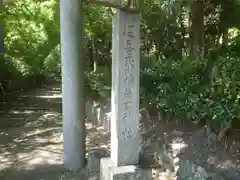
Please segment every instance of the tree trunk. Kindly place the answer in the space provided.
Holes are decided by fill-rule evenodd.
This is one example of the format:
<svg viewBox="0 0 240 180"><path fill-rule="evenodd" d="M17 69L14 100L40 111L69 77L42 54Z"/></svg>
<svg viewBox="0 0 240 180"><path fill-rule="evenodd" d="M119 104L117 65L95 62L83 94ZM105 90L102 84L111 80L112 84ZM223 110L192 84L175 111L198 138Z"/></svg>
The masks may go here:
<svg viewBox="0 0 240 180"><path fill-rule="evenodd" d="M190 24L190 42L189 53L190 57L196 60L203 60L204 58L204 43L205 45L204 38L204 14L203 10L204 8L204 4L203 0L192 0L194 1L190 1Z"/></svg>
<svg viewBox="0 0 240 180"><path fill-rule="evenodd" d="M0 0L0 64L1 62L0 69L0 93L5 93L7 85L7 78L6 80L7 76L6 75L8 70L7 70L4 59L4 20L3 13L4 11L3 0Z"/></svg>
<svg viewBox="0 0 240 180"><path fill-rule="evenodd" d="M224 28L226 29L223 31L222 39L223 37L222 42L223 46L227 47L228 45L229 38L228 37L228 28Z"/></svg>
<svg viewBox="0 0 240 180"><path fill-rule="evenodd" d="M97 72L97 59L95 45L95 40L93 36L92 38L92 50L93 56L92 54L93 58L93 60L94 64L93 62L94 68L93 70L95 71L93 72Z"/></svg>
<svg viewBox="0 0 240 180"><path fill-rule="evenodd" d="M4 20L3 13L4 9L3 4L3 0L0 0L0 57L1 59L0 60L2 60L2 57L1 56L3 52L4 54Z"/></svg>

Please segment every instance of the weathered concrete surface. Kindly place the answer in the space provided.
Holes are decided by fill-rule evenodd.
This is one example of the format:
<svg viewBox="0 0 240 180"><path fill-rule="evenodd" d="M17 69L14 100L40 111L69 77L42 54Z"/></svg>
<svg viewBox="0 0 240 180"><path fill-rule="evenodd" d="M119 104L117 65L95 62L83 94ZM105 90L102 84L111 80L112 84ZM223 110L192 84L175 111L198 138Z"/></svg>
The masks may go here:
<svg viewBox="0 0 240 180"><path fill-rule="evenodd" d="M133 165L121 166L116 166L111 159L112 158L105 158L101 159L101 165L100 176L100 180L148 180L152 179L152 173L151 169L143 169L138 166Z"/></svg>
<svg viewBox="0 0 240 180"><path fill-rule="evenodd" d="M69 1L61 0L60 3L60 14L61 36L61 56L62 78L62 92L63 96L62 100L63 104L63 131L64 153L64 162L65 168L73 170L85 167L85 98L84 77L83 48L82 44L83 36L83 24L82 1L74 0Z"/></svg>
<svg viewBox="0 0 240 180"><path fill-rule="evenodd" d="M88 152L88 157L87 168L88 168L90 172L100 172L100 162L101 158L108 157L109 155L109 154L106 149L102 149L98 148L99 149L95 149Z"/></svg>

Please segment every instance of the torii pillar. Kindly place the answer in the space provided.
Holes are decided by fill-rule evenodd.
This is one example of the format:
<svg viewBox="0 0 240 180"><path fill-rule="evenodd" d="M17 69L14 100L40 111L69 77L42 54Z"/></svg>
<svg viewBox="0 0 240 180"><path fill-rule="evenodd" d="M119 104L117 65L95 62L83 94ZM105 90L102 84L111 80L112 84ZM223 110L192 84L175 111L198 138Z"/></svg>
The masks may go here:
<svg viewBox="0 0 240 180"><path fill-rule="evenodd" d="M65 168L70 170L74 170L85 167L85 109L84 88L85 90L84 81L84 76L83 43L84 43L83 36L83 21L82 4L82 0L60 0L60 17L61 39L61 46L62 88L63 120L63 133L64 155L64 164Z"/></svg>

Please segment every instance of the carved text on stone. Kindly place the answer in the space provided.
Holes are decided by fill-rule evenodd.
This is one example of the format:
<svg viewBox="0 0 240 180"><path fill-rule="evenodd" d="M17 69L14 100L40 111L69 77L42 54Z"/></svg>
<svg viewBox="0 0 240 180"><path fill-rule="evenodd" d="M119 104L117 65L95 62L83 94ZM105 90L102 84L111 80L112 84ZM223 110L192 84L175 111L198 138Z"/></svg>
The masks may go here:
<svg viewBox="0 0 240 180"><path fill-rule="evenodd" d="M134 59L134 54L135 50L133 42L135 37L134 32L134 25L124 25L124 31L123 33L125 41L124 42L124 76L123 83L124 87L123 98L123 113L122 120L125 121L121 123L123 123L127 126L128 122L126 121L130 121L133 120L133 116L135 112L132 102L133 95L134 77L133 73L135 60ZM126 140L127 139L131 139L133 136L133 131L131 127L130 127L125 127L122 133Z"/></svg>

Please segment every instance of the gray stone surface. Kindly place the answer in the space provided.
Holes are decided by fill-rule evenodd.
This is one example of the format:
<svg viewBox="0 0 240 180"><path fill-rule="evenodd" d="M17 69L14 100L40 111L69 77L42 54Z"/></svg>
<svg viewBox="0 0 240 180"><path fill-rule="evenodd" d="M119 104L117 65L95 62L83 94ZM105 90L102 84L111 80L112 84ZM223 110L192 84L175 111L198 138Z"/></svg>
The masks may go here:
<svg viewBox="0 0 240 180"><path fill-rule="evenodd" d="M85 105L85 111L87 119L91 122L95 121L96 120L96 116L94 112L93 111L93 102L90 100L88 100Z"/></svg>
<svg viewBox="0 0 240 180"><path fill-rule="evenodd" d="M111 110L111 98L107 98L107 99L103 107L104 112L110 112Z"/></svg>
<svg viewBox="0 0 240 180"><path fill-rule="evenodd" d="M173 172L175 171L175 167L174 162L172 157L166 153L164 148L156 141L155 143L143 144L140 151L139 158L140 164L141 164L147 167L150 167L161 168L163 172L164 171L169 170L167 171Z"/></svg>
<svg viewBox="0 0 240 180"><path fill-rule="evenodd" d="M109 155L109 154L106 149L94 149L96 150L92 150L88 153L88 157L87 166L90 172L99 172L100 170L100 162L101 158L106 157L110 156Z"/></svg>
<svg viewBox="0 0 240 180"><path fill-rule="evenodd" d="M104 115L104 111L102 107L101 106L100 104L100 108L99 106L96 110L96 113L98 125L102 125L103 123Z"/></svg>
<svg viewBox="0 0 240 180"><path fill-rule="evenodd" d="M142 169L137 166L139 163L140 141L139 122L139 69L140 51L139 53L140 45L140 14L135 14L118 10L117 12L113 17L112 44L112 80L111 103L111 112L105 115L103 125L107 130L111 125L111 158L105 158L101 159L100 172L100 180L148 180L152 179L152 174L150 169Z"/></svg>
<svg viewBox="0 0 240 180"><path fill-rule="evenodd" d="M200 167L202 166L196 166L198 165L194 164L187 160L186 161L182 160L184 161L180 161L179 168L177 174L178 175L180 180L208 180L209 177L207 173L204 168Z"/></svg>
<svg viewBox="0 0 240 180"><path fill-rule="evenodd" d="M109 132L111 132L111 114L113 113L109 112L108 113L104 113L103 122L103 124L102 124L105 130Z"/></svg>
<svg viewBox="0 0 240 180"><path fill-rule="evenodd" d="M93 115L94 115L97 120L98 125L100 125L104 127L104 129L108 131L109 133L110 131L110 124L111 123L107 122L111 120L110 113L111 115L111 98L108 98L106 101L102 101L96 102L93 104L92 105L91 110L90 110Z"/></svg>
<svg viewBox="0 0 240 180"><path fill-rule="evenodd" d="M117 13L113 17L113 35L112 39L113 43L112 68L112 79L111 106L112 110L111 125L111 157L115 164L119 165L127 165L138 164L139 160L138 154L138 150L140 142L139 123L139 52L140 42L140 14L136 14L128 13L117 9Z"/></svg>
<svg viewBox="0 0 240 180"><path fill-rule="evenodd" d="M82 41L83 39L82 2L78 1L69 1L61 0L60 3L61 47L62 88L63 123L64 159L64 166L68 169L72 170L85 167L85 112L84 79L84 61L82 55L83 50Z"/></svg>
<svg viewBox="0 0 240 180"><path fill-rule="evenodd" d="M98 114L98 109L102 107L101 106L100 102L94 101L93 102L92 107L92 111L93 115L97 118Z"/></svg>
<svg viewBox="0 0 240 180"><path fill-rule="evenodd" d="M134 165L122 166L115 166L113 162L110 158L105 158L101 159L101 167L100 176L100 180L148 180L152 179L152 173L151 169L143 169L139 167Z"/></svg>

